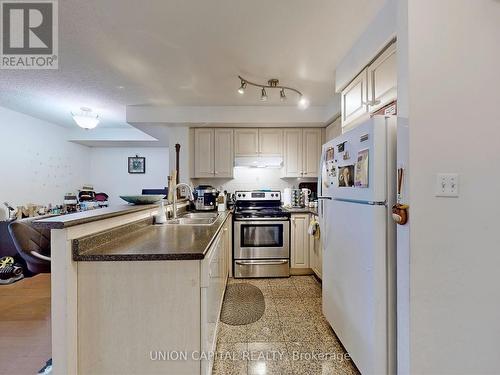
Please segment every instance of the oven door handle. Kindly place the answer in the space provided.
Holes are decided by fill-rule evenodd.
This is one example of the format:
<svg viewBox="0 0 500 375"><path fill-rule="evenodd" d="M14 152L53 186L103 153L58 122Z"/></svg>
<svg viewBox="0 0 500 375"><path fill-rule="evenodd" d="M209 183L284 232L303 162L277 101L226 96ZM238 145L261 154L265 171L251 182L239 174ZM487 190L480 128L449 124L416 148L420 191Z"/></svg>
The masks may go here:
<svg viewBox="0 0 500 375"><path fill-rule="evenodd" d="M271 260L267 261L236 261L234 262L238 265L270 265L285 264L289 262L288 260Z"/></svg>

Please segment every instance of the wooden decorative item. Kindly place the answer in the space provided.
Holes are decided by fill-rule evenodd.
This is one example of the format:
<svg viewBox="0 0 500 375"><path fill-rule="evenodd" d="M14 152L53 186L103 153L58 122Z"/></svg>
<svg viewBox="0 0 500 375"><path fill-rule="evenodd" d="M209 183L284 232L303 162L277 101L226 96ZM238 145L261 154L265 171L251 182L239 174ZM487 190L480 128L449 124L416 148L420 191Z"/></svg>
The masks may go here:
<svg viewBox="0 0 500 375"><path fill-rule="evenodd" d="M177 184L181 181L179 180L180 172L180 151L181 145L177 143L176 145L175 143L176 157L176 184ZM181 196L181 195L180 191L177 191L177 197L180 198Z"/></svg>
<svg viewBox="0 0 500 375"><path fill-rule="evenodd" d="M398 171L397 199L397 203L392 207L392 217L395 222L400 225L406 224L408 220L408 212L409 206L401 203L402 197L401 193L403 180L404 170L403 168L399 168Z"/></svg>

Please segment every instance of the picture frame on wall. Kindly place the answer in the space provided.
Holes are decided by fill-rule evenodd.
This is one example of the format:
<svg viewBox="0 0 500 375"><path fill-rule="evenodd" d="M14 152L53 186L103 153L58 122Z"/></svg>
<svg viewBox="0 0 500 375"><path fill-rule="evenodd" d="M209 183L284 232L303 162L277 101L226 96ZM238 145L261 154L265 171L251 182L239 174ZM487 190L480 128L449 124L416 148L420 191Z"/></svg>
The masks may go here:
<svg viewBox="0 0 500 375"><path fill-rule="evenodd" d="M128 157L128 173L131 174L145 174L146 170L146 158L144 157L140 157L136 155L135 157Z"/></svg>

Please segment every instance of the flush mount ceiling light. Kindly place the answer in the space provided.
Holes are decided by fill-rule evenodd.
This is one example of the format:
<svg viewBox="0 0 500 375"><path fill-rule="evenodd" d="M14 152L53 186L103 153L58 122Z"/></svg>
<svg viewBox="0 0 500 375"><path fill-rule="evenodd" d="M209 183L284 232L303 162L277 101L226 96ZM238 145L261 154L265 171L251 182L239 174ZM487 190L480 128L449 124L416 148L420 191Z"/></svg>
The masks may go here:
<svg viewBox="0 0 500 375"><path fill-rule="evenodd" d="M91 109L87 107L81 107L79 112L71 112L72 117L78 126L85 129L93 129L98 125L99 121L99 117L97 114L93 113Z"/></svg>
<svg viewBox="0 0 500 375"><path fill-rule="evenodd" d="M286 91L291 91L296 93L299 97L297 104L300 109L304 109L308 108L309 104L309 100L298 90L294 88L285 86L281 86L278 79L272 79L268 80L268 85L260 84L252 82L240 76L237 77L240 79L240 87L238 90L238 94L244 94L246 88L248 84L255 87L261 88L261 94L260 101L267 101L268 97L266 89L276 89L280 90L280 99L283 103L287 100Z"/></svg>

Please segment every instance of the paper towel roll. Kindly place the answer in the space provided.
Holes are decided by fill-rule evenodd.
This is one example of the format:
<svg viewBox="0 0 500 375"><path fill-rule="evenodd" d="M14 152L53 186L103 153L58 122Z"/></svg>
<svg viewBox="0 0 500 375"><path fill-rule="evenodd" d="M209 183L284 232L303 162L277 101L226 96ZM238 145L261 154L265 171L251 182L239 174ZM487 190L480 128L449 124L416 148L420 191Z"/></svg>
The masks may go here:
<svg viewBox="0 0 500 375"><path fill-rule="evenodd" d="M290 188L286 188L284 189L283 198L283 205L286 207L291 207L291 190Z"/></svg>

